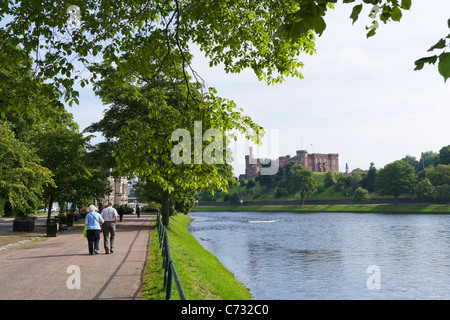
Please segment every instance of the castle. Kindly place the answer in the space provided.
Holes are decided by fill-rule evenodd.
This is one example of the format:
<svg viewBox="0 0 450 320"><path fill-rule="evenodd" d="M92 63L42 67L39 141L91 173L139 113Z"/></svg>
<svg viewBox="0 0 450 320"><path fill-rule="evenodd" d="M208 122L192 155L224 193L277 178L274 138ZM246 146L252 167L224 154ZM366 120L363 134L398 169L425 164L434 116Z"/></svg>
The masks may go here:
<svg viewBox="0 0 450 320"><path fill-rule="evenodd" d="M318 153L314 153L308 154L308 150L298 150L295 156L291 157L290 155L282 156L278 157L279 166L284 166L290 162L294 162L296 164L300 164L311 171L316 172L325 172L330 171L335 172L339 172L339 154L333 153L326 154ZM249 149L249 155L245 155L245 174L240 175L239 179L244 178L249 179L256 176L259 176L263 159L253 157L253 151L251 146Z"/></svg>

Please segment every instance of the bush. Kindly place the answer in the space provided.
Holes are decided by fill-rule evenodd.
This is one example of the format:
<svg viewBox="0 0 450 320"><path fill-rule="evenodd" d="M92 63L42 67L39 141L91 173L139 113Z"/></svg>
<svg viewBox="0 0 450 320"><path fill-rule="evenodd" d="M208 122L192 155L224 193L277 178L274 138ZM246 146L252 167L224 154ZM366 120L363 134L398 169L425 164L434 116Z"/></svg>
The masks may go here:
<svg viewBox="0 0 450 320"><path fill-rule="evenodd" d="M253 180L248 180L247 185L246 183L246 188L251 188L255 186L255 181Z"/></svg>
<svg viewBox="0 0 450 320"><path fill-rule="evenodd" d="M450 201L450 185L446 184L444 185L438 186L435 188L436 194L436 201L439 203L444 203L442 204L449 203Z"/></svg>
<svg viewBox="0 0 450 320"><path fill-rule="evenodd" d="M275 197L278 198L282 197L286 197L290 194L289 193L286 189L281 187L277 187L275 190Z"/></svg>
<svg viewBox="0 0 450 320"><path fill-rule="evenodd" d="M230 203L235 204L239 204L240 202L240 195L237 193L233 193L230 197Z"/></svg>
<svg viewBox="0 0 450 320"><path fill-rule="evenodd" d="M369 192L367 190L360 187L359 187L354 191L353 198L353 202L358 203L362 206L362 205L364 202L368 202L370 198L369 196Z"/></svg>

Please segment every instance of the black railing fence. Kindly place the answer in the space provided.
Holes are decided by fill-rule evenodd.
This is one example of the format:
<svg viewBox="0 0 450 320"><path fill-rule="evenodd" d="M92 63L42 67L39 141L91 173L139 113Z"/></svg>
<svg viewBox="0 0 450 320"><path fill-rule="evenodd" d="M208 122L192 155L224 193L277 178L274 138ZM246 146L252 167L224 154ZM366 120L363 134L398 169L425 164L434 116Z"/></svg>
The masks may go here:
<svg viewBox="0 0 450 320"><path fill-rule="evenodd" d="M162 222L161 218L161 214L158 209L157 218L157 227L159 238L160 249L162 250L163 261L164 277L164 286L166 289L166 300L172 300L172 295L173 283L174 281L179 295L181 300L188 300L184 292L179 278L175 266L175 264L172 258L171 253L169 239L167 232Z"/></svg>

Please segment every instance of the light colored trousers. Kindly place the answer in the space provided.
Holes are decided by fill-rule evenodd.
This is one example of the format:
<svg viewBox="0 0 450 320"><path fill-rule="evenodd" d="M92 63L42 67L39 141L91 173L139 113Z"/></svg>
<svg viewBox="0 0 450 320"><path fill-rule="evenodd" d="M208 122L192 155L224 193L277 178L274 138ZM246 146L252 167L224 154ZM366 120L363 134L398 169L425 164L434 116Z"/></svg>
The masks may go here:
<svg viewBox="0 0 450 320"><path fill-rule="evenodd" d="M111 247L111 249L115 247L115 238L116 224L112 221L107 221L103 224L102 228L103 232L104 243L104 247L105 251L109 253L110 249ZM110 247L109 244L109 240L110 242Z"/></svg>

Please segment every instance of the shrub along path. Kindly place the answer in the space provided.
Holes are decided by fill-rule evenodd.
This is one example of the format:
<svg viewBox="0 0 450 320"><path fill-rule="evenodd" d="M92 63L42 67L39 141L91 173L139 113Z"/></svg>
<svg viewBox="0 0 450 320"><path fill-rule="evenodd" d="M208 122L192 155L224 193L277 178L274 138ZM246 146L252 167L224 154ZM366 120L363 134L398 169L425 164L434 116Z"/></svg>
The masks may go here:
<svg viewBox="0 0 450 320"><path fill-rule="evenodd" d="M139 219L134 215L125 215L123 221L117 223L116 244L114 253L106 255L103 246L103 233L100 240L100 250L98 255L89 255L87 241L82 234L83 226L76 226L52 238L43 237L39 240L14 247L0 252L0 300L30 299L35 300L41 299L54 300L79 299L117 299L126 300L139 299L143 277L146 265L149 241L153 228L154 215L142 214Z"/></svg>

